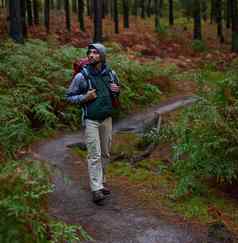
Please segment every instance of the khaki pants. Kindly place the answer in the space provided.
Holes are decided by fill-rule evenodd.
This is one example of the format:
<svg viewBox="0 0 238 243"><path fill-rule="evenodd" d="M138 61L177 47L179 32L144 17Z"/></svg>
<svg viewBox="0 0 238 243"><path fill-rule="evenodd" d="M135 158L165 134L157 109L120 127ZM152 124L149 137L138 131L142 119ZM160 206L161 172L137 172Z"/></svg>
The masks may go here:
<svg viewBox="0 0 238 243"><path fill-rule="evenodd" d="M88 158L87 156L88 163L88 167L90 183L91 191L95 191L99 190L103 188L103 184L106 179L104 174L105 168L108 163L110 158L110 154L112 137L112 118L110 117L101 122L87 119L86 119L85 123L86 127L85 133L86 137L86 142L88 153Z"/></svg>

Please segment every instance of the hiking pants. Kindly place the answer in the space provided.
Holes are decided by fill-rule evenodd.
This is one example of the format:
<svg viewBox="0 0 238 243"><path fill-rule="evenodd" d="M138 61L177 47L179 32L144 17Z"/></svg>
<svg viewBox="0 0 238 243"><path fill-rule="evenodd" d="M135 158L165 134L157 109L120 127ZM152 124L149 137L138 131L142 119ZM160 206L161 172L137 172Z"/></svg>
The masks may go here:
<svg viewBox="0 0 238 243"><path fill-rule="evenodd" d="M96 191L102 189L106 179L104 174L106 165L108 164L110 158L110 154L112 137L112 118L110 117L105 119L105 120L101 122L93 120L86 119L85 123L86 127L85 134L86 142L88 153L87 159L88 163L89 178L90 182L90 187L92 191Z"/></svg>

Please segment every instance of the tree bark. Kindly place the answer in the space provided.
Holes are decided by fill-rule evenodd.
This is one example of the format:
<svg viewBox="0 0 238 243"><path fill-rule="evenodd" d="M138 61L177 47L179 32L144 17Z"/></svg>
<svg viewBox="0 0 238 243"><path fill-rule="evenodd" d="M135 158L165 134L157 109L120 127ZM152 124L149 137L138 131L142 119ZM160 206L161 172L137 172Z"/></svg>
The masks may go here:
<svg viewBox="0 0 238 243"><path fill-rule="evenodd" d="M224 43L223 27L222 18L222 4L221 0L216 0L216 14L217 30L217 34L220 39L220 42L223 43Z"/></svg>
<svg viewBox="0 0 238 243"><path fill-rule="evenodd" d="M91 12L92 8L92 7L90 3L92 2L89 0L87 0L86 3L87 12L87 16L91 16L90 17L92 16L92 10Z"/></svg>
<svg viewBox="0 0 238 243"><path fill-rule="evenodd" d="M123 8L124 16L123 14L124 18L124 28L129 28L129 5L128 0L123 0Z"/></svg>
<svg viewBox="0 0 238 243"><path fill-rule="evenodd" d="M31 0L27 0L26 4L27 6L27 15L28 19L27 17L28 21L28 25L31 26L32 26L33 22L32 9L32 1Z"/></svg>
<svg viewBox="0 0 238 243"><path fill-rule="evenodd" d="M210 15L210 23L212 24L214 19L215 19L216 14L215 7L215 0L211 0Z"/></svg>
<svg viewBox="0 0 238 243"><path fill-rule="evenodd" d="M26 16L26 0L21 0L21 13L22 29L23 37L26 38L27 38L27 31Z"/></svg>
<svg viewBox="0 0 238 243"><path fill-rule="evenodd" d="M47 33L49 33L50 29L50 2L49 0L45 0L44 9L44 22Z"/></svg>
<svg viewBox="0 0 238 243"><path fill-rule="evenodd" d="M102 17L102 0L94 0L94 40L92 41L97 42L102 42L103 40Z"/></svg>
<svg viewBox="0 0 238 243"><path fill-rule="evenodd" d="M141 7L141 18L145 19L145 1L143 0L141 0L141 5L140 3Z"/></svg>
<svg viewBox="0 0 238 243"><path fill-rule="evenodd" d="M171 26L174 25L174 17L173 4L173 0L169 0L169 23Z"/></svg>
<svg viewBox="0 0 238 243"><path fill-rule="evenodd" d="M164 1L162 0L160 0L159 5L160 18L161 17L163 17L163 11Z"/></svg>
<svg viewBox="0 0 238 243"><path fill-rule="evenodd" d="M116 0L114 0L114 19L115 29L115 33L118 34L119 32L119 23L118 8L118 1Z"/></svg>
<svg viewBox="0 0 238 243"><path fill-rule="evenodd" d="M159 4L159 0L154 0L155 16L155 30L156 32L160 32L161 31L160 18L160 11Z"/></svg>
<svg viewBox="0 0 238 243"><path fill-rule="evenodd" d="M70 11L69 4L69 0L64 0L65 17L66 23L66 27L68 32L72 31L71 30L71 26Z"/></svg>
<svg viewBox="0 0 238 243"><path fill-rule="evenodd" d="M134 16L138 16L138 0L134 0L133 9L132 8L132 13Z"/></svg>
<svg viewBox="0 0 238 243"><path fill-rule="evenodd" d="M55 5L54 0L50 0L50 9L53 9L51 10L55 9Z"/></svg>
<svg viewBox="0 0 238 243"><path fill-rule="evenodd" d="M39 21L40 23L39 18L39 4L38 0L33 0L33 9L34 19L34 23L35 25L39 25Z"/></svg>
<svg viewBox="0 0 238 243"><path fill-rule="evenodd" d="M72 2L72 11L75 13L77 13L77 2L76 1L78 0L71 0Z"/></svg>
<svg viewBox="0 0 238 243"><path fill-rule="evenodd" d="M9 0L9 9L10 27L10 31L9 33L11 38L18 43L24 43L23 32L22 24L21 9L21 5L20 1L16 0Z"/></svg>
<svg viewBox="0 0 238 243"><path fill-rule="evenodd" d="M80 30L84 32L85 32L84 17L84 0L78 0L78 19L80 27Z"/></svg>
<svg viewBox="0 0 238 243"><path fill-rule="evenodd" d="M151 17L151 2L153 1L149 0L148 0L147 9L147 16L150 17Z"/></svg>
<svg viewBox="0 0 238 243"><path fill-rule="evenodd" d="M238 13L237 0L231 0L232 7L231 5L232 13L232 51L238 53Z"/></svg>
<svg viewBox="0 0 238 243"><path fill-rule="evenodd" d="M200 0L194 0L194 7L193 11L194 21L194 33L193 38L196 40L202 40L201 25L201 11Z"/></svg>
<svg viewBox="0 0 238 243"><path fill-rule="evenodd" d="M229 29L231 25L231 15L232 11L231 6L231 0L226 0L226 28L228 28Z"/></svg>

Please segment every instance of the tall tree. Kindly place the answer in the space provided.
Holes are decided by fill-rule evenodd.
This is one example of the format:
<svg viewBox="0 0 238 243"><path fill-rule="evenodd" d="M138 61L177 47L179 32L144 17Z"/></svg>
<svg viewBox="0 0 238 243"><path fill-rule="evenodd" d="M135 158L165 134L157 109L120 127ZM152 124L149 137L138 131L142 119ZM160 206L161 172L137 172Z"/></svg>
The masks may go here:
<svg viewBox="0 0 238 243"><path fill-rule="evenodd" d="M224 41L223 28L222 13L222 1L220 0L216 0L216 14L217 30L217 34L220 39L220 42L223 43Z"/></svg>
<svg viewBox="0 0 238 243"><path fill-rule="evenodd" d="M60 10L62 9L62 0L57 0L57 9Z"/></svg>
<svg viewBox="0 0 238 243"><path fill-rule="evenodd" d="M215 20L216 13L215 8L216 8L215 4L216 6L216 2L215 1L217 0L211 0L210 13L210 22L212 25L214 18Z"/></svg>
<svg viewBox="0 0 238 243"><path fill-rule="evenodd" d="M159 3L159 7L160 17L163 17L163 12L164 0L160 0Z"/></svg>
<svg viewBox="0 0 238 243"><path fill-rule="evenodd" d="M71 0L72 4L72 11L75 13L77 13L77 0Z"/></svg>
<svg viewBox="0 0 238 243"><path fill-rule="evenodd" d="M24 37L26 38L27 36L27 31L26 16L26 0L22 0L20 1L21 5L20 4L21 8L21 14L22 28L22 32Z"/></svg>
<svg viewBox="0 0 238 243"><path fill-rule="evenodd" d="M141 0L140 7L141 5L141 18L143 18L144 20L145 16L145 1L143 0Z"/></svg>
<svg viewBox="0 0 238 243"><path fill-rule="evenodd" d="M148 0L147 7L147 16L150 17L151 17L151 6L152 0Z"/></svg>
<svg viewBox="0 0 238 243"><path fill-rule="evenodd" d="M47 33L49 33L50 29L50 2L49 0L45 0L44 7L44 22Z"/></svg>
<svg viewBox="0 0 238 243"><path fill-rule="evenodd" d="M78 19L80 26L80 30L84 32L85 31L84 18L84 0L78 0Z"/></svg>
<svg viewBox="0 0 238 243"><path fill-rule="evenodd" d="M102 1L100 0L94 0L94 37L93 41L96 42L102 42L103 40L103 35L102 14Z"/></svg>
<svg viewBox="0 0 238 243"><path fill-rule="evenodd" d="M123 14L124 18L124 28L129 28L129 1L127 0L123 0L123 8L124 16Z"/></svg>
<svg viewBox="0 0 238 243"><path fill-rule="evenodd" d="M55 4L54 0L50 0L50 9L55 9Z"/></svg>
<svg viewBox="0 0 238 243"><path fill-rule="evenodd" d="M92 16L92 10L91 12L92 8L91 0L86 0L87 16Z"/></svg>
<svg viewBox="0 0 238 243"><path fill-rule="evenodd" d="M138 16L138 0L134 0L132 11L132 14L136 16Z"/></svg>
<svg viewBox="0 0 238 243"><path fill-rule="evenodd" d="M70 13L70 9L69 0L64 0L64 7L65 13L66 27L69 33L71 30L71 24Z"/></svg>
<svg viewBox="0 0 238 243"><path fill-rule="evenodd" d="M200 0L193 0L193 9L194 25L194 31L193 38L196 39L200 40L202 39L201 24L201 7L200 3L201 4Z"/></svg>
<svg viewBox="0 0 238 243"><path fill-rule="evenodd" d="M169 23L170 25L174 25L174 13L173 0L169 0Z"/></svg>
<svg viewBox="0 0 238 243"><path fill-rule="evenodd" d="M10 27L9 31L10 37L14 40L19 43L23 43L24 42L23 33L22 23L21 12L21 4L19 0L9 0L9 11Z"/></svg>
<svg viewBox="0 0 238 243"><path fill-rule="evenodd" d="M159 0L154 0L155 16L155 30L156 32L160 32L161 31L160 18L160 11L159 4Z"/></svg>
<svg viewBox="0 0 238 243"><path fill-rule="evenodd" d="M33 7L34 21L35 24L38 25L40 21L39 20L39 1L37 0L33 0Z"/></svg>
<svg viewBox="0 0 238 243"><path fill-rule="evenodd" d="M116 0L114 0L114 18L115 32L117 35L119 32L119 23L118 8L118 1Z"/></svg>
<svg viewBox="0 0 238 243"><path fill-rule="evenodd" d="M231 8L231 0L226 0L226 28L230 28L231 22L232 9Z"/></svg>
<svg viewBox="0 0 238 243"><path fill-rule="evenodd" d="M30 27L33 23L32 8L32 1L31 0L27 0L26 3L27 7L26 5L27 9L28 24Z"/></svg>
<svg viewBox="0 0 238 243"><path fill-rule="evenodd" d="M232 17L232 51L236 52L237 54L238 52L238 13L237 0L231 0Z"/></svg>

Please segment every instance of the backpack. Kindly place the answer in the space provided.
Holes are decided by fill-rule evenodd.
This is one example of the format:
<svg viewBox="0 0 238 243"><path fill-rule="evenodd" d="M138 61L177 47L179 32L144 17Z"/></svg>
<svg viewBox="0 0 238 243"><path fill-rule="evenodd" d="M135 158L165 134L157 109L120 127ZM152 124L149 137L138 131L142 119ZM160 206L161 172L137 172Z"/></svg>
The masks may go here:
<svg viewBox="0 0 238 243"><path fill-rule="evenodd" d="M89 62L88 58L80 58L82 59L77 59L73 64L73 77L72 77L73 79L76 75L77 73L78 75L79 71L80 73L83 68L84 67L88 64L89 64Z"/></svg>
<svg viewBox="0 0 238 243"><path fill-rule="evenodd" d="M77 59L73 64L73 75L72 79L80 72L81 72L86 80L87 80L89 88L92 88L91 82L90 78L87 73L84 69L85 66L89 64L89 62L88 58L83 58L81 59ZM115 108L119 108L120 104L119 98L117 94L111 94L112 103L112 107ZM112 73L112 70L110 70L109 73L110 78L113 84L114 82L115 84L115 79Z"/></svg>

